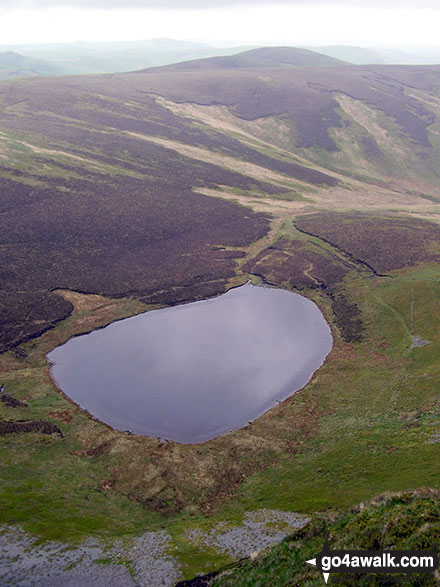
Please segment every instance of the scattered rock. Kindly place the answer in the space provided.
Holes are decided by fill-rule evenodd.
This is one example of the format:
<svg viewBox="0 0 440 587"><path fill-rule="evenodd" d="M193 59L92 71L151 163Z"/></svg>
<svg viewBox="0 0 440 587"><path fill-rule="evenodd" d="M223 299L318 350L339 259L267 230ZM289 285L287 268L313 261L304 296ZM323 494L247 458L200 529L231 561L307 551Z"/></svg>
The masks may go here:
<svg viewBox="0 0 440 587"><path fill-rule="evenodd" d="M425 340L418 336L413 336L415 337L412 337L411 349L425 346L431 343L431 341Z"/></svg>
<svg viewBox="0 0 440 587"><path fill-rule="evenodd" d="M435 444L440 443L440 433L436 433L432 435L429 442L431 444Z"/></svg>
<svg viewBox="0 0 440 587"><path fill-rule="evenodd" d="M172 587L181 579L179 563L170 555L170 537L166 531L148 532L139 537L132 537L116 540L111 543L96 539L88 539L79 545L69 545L53 541L41 543L34 537L17 527L3 526L0 530L0 585L20 586L75 587L82 584L91 587L107 587L112 584L121 587L131 587L147 585L151 587ZM210 532L194 529L186 533L190 541L215 548L237 558L246 556L226 567L236 567L249 557L255 558L263 547L278 542L298 528L304 527L310 521L305 516L291 512L265 509L245 514L242 525L233 526L227 522L219 522ZM207 585L207 578L215 576L219 571L214 572L177 584L181 586L201 587Z"/></svg>
<svg viewBox="0 0 440 587"><path fill-rule="evenodd" d="M203 544L209 547L213 547L234 557L248 557L252 553L282 540L297 529L304 527L310 519L297 513L263 509L258 511L246 513L242 525L233 526L220 522L209 532L204 532L198 529L190 530L186 532L187 539L196 544Z"/></svg>
<svg viewBox="0 0 440 587"><path fill-rule="evenodd" d="M166 553L170 537L164 532L150 532L136 538L118 540L110 545L101 540L89 539L78 545L69 545L53 541L39 544L35 538L18 528L4 526L0 531L0 584L15 586L76 587L80 586L95 587L106 587L116 585L120 587L133 587L143 585L150 587L172 587L179 579L178 564Z"/></svg>

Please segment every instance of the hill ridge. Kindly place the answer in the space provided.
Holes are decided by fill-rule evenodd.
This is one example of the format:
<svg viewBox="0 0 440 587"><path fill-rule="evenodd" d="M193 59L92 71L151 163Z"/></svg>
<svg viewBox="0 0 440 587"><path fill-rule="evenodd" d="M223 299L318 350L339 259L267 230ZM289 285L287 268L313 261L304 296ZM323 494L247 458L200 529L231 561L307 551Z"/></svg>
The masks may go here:
<svg viewBox="0 0 440 587"><path fill-rule="evenodd" d="M340 65L348 65L347 62L331 57L322 54L312 50L286 46L281 46L277 47L265 47L244 51L234 55L210 57L182 62L163 66L138 70L143 73L151 71L180 71L193 70L226 69L281 67L287 66L306 67L332 67Z"/></svg>

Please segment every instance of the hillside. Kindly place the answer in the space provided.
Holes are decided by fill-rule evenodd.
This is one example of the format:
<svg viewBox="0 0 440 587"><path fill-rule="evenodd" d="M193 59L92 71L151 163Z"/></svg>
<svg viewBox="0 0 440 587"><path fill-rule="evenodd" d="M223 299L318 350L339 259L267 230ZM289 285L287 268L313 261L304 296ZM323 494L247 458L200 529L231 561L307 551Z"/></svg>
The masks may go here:
<svg viewBox="0 0 440 587"><path fill-rule="evenodd" d="M315 558L324 546L322 536L327 534L332 550L345 549L373 550L382 549L416 550L425 548L428 542L431 549L438 550L440 545L436 524L439 515L438 506L438 492L422 490L402 494L382 495L368 503L364 503L349 511L344 512L335 520L330 520L324 516L314 520L305 528L288 537L278 546L260 553L256 559L243 561L207 576L180 584L183 587L246 587L251 584L258 584L272 587L292 585L292 575L297 585L303 584L311 586L323 584L322 574L304 561ZM405 581L405 575L341 574L331 573L331 583L342 585L395 585L396 579L401 583ZM437 580L430 574L419 574L411 577L412 585L437 585ZM420 531L420 517L427 520Z"/></svg>
<svg viewBox="0 0 440 587"><path fill-rule="evenodd" d="M348 65L283 47L244 52L241 56L121 74L11 80L0 84L0 382L4 388L0 396L0 522L51 540L80 541L92 535L110 540L162 531L166 550L184 580L219 568L233 559L229 551L203 546L197 537L242 523L245 513L266 509L317 515L328 510L334 516L383 492L439 488L439 434L438 395L440 324L440 66ZM70 338L140 312L216 295L249 280L303 293L318 304L331 327L335 347L309 385L242 429L199 445L179 444L111 429L94 419L58 391L50 377L46 353ZM114 568L118 561L99 563Z"/></svg>
<svg viewBox="0 0 440 587"><path fill-rule="evenodd" d="M173 64L160 68L156 68L156 71L178 71L199 70L203 71L221 69L252 68L266 68L287 66L310 67L329 67L342 64L343 61L306 49L287 47L267 47L241 52L236 55L228 56L213 57Z"/></svg>
<svg viewBox="0 0 440 587"><path fill-rule="evenodd" d="M311 49L317 52L349 63L358 65L375 64L383 64L387 62L379 53L362 47L342 45L335 45L333 46L326 46L312 47Z"/></svg>
<svg viewBox="0 0 440 587"><path fill-rule="evenodd" d="M143 41L95 42L21 44L12 46L0 45L0 52L16 53L21 55L23 59L28 59L35 73L26 75L65 75L107 73L130 71L195 59L199 59L219 55L229 55L244 51L247 47L234 47L220 48L201 43L162 38ZM28 66L27 71L31 72Z"/></svg>
<svg viewBox="0 0 440 587"><path fill-rule="evenodd" d="M13 51L6 51L4 52L0 52L0 81L20 77L46 76L59 75L63 72L56 64L40 59L36 59L31 57L27 57Z"/></svg>

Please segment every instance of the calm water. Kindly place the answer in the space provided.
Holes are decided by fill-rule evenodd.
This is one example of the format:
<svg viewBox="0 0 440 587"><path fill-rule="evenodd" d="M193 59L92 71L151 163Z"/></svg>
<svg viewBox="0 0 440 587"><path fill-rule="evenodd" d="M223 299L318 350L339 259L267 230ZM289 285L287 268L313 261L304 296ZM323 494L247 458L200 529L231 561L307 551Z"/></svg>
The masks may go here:
<svg viewBox="0 0 440 587"><path fill-rule="evenodd" d="M52 375L58 385L69 397L96 417L115 428L186 443L200 443L245 425L306 384L316 369L320 367L332 346L331 331L318 307L308 299L297 294L277 289L258 287L248 284L213 299L149 312L117 322L103 329L72 339L48 354Z"/></svg>

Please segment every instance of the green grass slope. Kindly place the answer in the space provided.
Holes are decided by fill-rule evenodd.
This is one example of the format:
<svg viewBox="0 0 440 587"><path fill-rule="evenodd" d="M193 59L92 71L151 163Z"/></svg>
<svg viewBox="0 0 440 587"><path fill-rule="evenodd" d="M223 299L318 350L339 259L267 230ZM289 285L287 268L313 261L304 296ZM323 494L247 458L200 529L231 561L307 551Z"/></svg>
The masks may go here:
<svg viewBox="0 0 440 587"><path fill-rule="evenodd" d="M243 562L207 577L186 582L185 586L246 587L250 585L261 587L279 587L299 585L316 586L323 584L323 575L305 562L315 558L324 546L324 541L327 536L332 550L342 549L373 550L389 549L408 550L434 550L438 552L440 548L439 503L439 492L423 489L399 494L384 494L373 500L339 514L335 517L318 516L304 529L297 532L269 551L260 553L254 561ZM347 585L437 585L437 577L432 574L401 575L345 574L332 573L328 584Z"/></svg>

